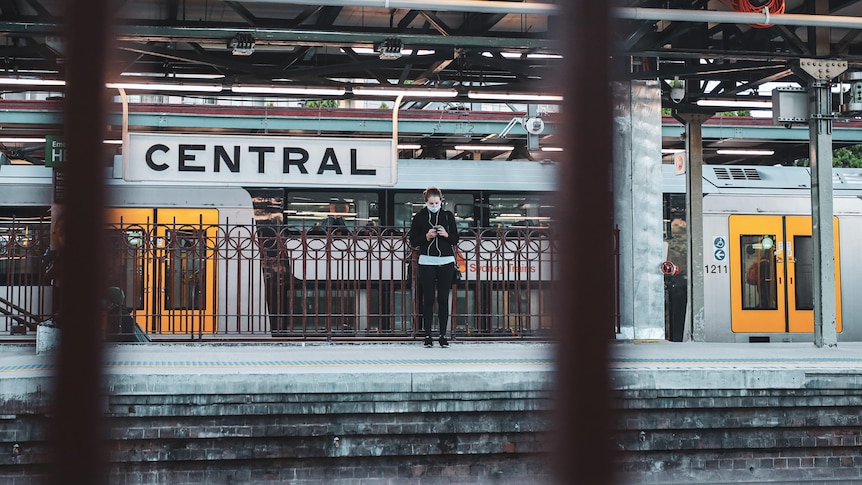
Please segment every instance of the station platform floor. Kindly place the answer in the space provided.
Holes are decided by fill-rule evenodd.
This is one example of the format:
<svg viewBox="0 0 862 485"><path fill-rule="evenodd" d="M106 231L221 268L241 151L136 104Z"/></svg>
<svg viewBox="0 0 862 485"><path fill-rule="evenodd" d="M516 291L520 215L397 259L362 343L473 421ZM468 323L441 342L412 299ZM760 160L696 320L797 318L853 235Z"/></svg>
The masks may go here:
<svg viewBox="0 0 862 485"><path fill-rule="evenodd" d="M535 342L451 343L450 348L424 348L419 341L412 343L261 343L192 343L106 344L105 371L106 375L199 374L223 375L252 374L293 374L298 375L341 374L506 373L553 373L556 344ZM812 343L695 343L614 341L610 346L610 366L613 388L703 385L704 378L726 385L754 385L758 387L800 385L799 378L813 372L839 372L845 375L859 374L862 383L862 342L839 343L835 348L816 348ZM27 375L50 375L54 369L52 353L35 354L35 346L24 344L2 344L0 348L0 377L23 377ZM756 379L758 383L746 382L745 378Z"/></svg>

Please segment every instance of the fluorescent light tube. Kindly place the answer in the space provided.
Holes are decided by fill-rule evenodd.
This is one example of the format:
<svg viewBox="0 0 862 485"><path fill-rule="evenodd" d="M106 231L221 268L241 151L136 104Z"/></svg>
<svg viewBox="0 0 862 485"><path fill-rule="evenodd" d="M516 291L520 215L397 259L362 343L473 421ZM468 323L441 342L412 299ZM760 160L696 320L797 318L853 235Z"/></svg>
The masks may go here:
<svg viewBox="0 0 862 485"><path fill-rule="evenodd" d="M768 109L772 108L772 102L767 100L750 100L728 99L727 100L721 99L701 99L696 101L697 106L712 107L737 108L764 108Z"/></svg>
<svg viewBox="0 0 862 485"><path fill-rule="evenodd" d="M468 91L468 98L478 100L512 101L533 102L561 102L564 96L558 95L552 95L536 93L499 92L481 91Z"/></svg>
<svg viewBox="0 0 862 485"><path fill-rule="evenodd" d="M24 78L0 78L0 85L32 86L65 86L65 80L44 79Z"/></svg>
<svg viewBox="0 0 862 485"><path fill-rule="evenodd" d="M456 145L453 149L460 151L509 151L513 150L513 146L501 145Z"/></svg>
<svg viewBox="0 0 862 485"><path fill-rule="evenodd" d="M318 96L343 96L347 89L338 87L317 87L295 86L273 86L251 85L235 85L230 88L233 93L244 94L268 94Z"/></svg>
<svg viewBox="0 0 862 485"><path fill-rule="evenodd" d="M113 88L131 90L147 90L173 92L220 92L224 89L222 84L194 84L172 83L135 83L121 82L119 83L106 83L106 87Z"/></svg>
<svg viewBox="0 0 862 485"><path fill-rule="evenodd" d="M354 95L361 96L392 97L402 96L407 97L432 98L453 98L458 96L458 92L453 89L415 88L379 87L354 87L352 91Z"/></svg>
<svg viewBox="0 0 862 485"><path fill-rule="evenodd" d="M742 155L765 156L770 156L774 154L774 150L764 149L720 149L716 151L717 154L726 155Z"/></svg>

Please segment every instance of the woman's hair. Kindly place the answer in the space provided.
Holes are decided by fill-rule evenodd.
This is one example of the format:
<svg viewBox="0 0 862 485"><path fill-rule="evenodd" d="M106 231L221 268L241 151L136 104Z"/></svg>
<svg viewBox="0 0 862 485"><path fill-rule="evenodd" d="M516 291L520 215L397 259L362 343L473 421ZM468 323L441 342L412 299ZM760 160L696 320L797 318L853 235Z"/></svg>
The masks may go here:
<svg viewBox="0 0 862 485"><path fill-rule="evenodd" d="M423 191L424 199L427 201L429 197L434 196L440 197L442 200L442 191L438 188L434 186L430 186Z"/></svg>

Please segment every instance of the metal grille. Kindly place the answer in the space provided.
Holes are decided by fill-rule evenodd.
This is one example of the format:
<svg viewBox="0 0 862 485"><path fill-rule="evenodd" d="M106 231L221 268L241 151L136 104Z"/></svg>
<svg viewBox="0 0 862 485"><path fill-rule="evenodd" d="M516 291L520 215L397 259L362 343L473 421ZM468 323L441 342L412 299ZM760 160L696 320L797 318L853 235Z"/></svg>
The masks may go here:
<svg viewBox="0 0 862 485"><path fill-rule="evenodd" d="M355 232L338 229L326 231L302 230L287 226L139 224L108 227L106 282L125 291L125 301L140 329L154 340L284 339L355 340L411 339L421 332L421 310L416 255L408 243L404 228L378 227ZM459 248L464 258L464 280L454 286L450 299L450 327L455 339L549 339L553 328L554 282L559 279L557 267L558 245L549 228L486 228L461 232ZM51 317L51 281L46 275L42 254L48 239L41 243L16 248L29 254L31 263L38 265L25 285L9 284L1 288L5 295L14 295L18 310L3 307L13 313L31 312L34 320ZM13 322L7 316L6 330Z"/></svg>

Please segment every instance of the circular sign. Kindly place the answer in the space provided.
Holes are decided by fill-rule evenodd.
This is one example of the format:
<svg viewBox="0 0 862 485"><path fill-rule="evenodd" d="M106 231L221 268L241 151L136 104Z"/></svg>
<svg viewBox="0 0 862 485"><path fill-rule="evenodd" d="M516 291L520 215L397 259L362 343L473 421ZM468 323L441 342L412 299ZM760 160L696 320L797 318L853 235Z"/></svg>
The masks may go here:
<svg viewBox="0 0 862 485"><path fill-rule="evenodd" d="M679 273L679 269L673 262L669 261L663 261L660 266L661 272L666 275L676 275Z"/></svg>

